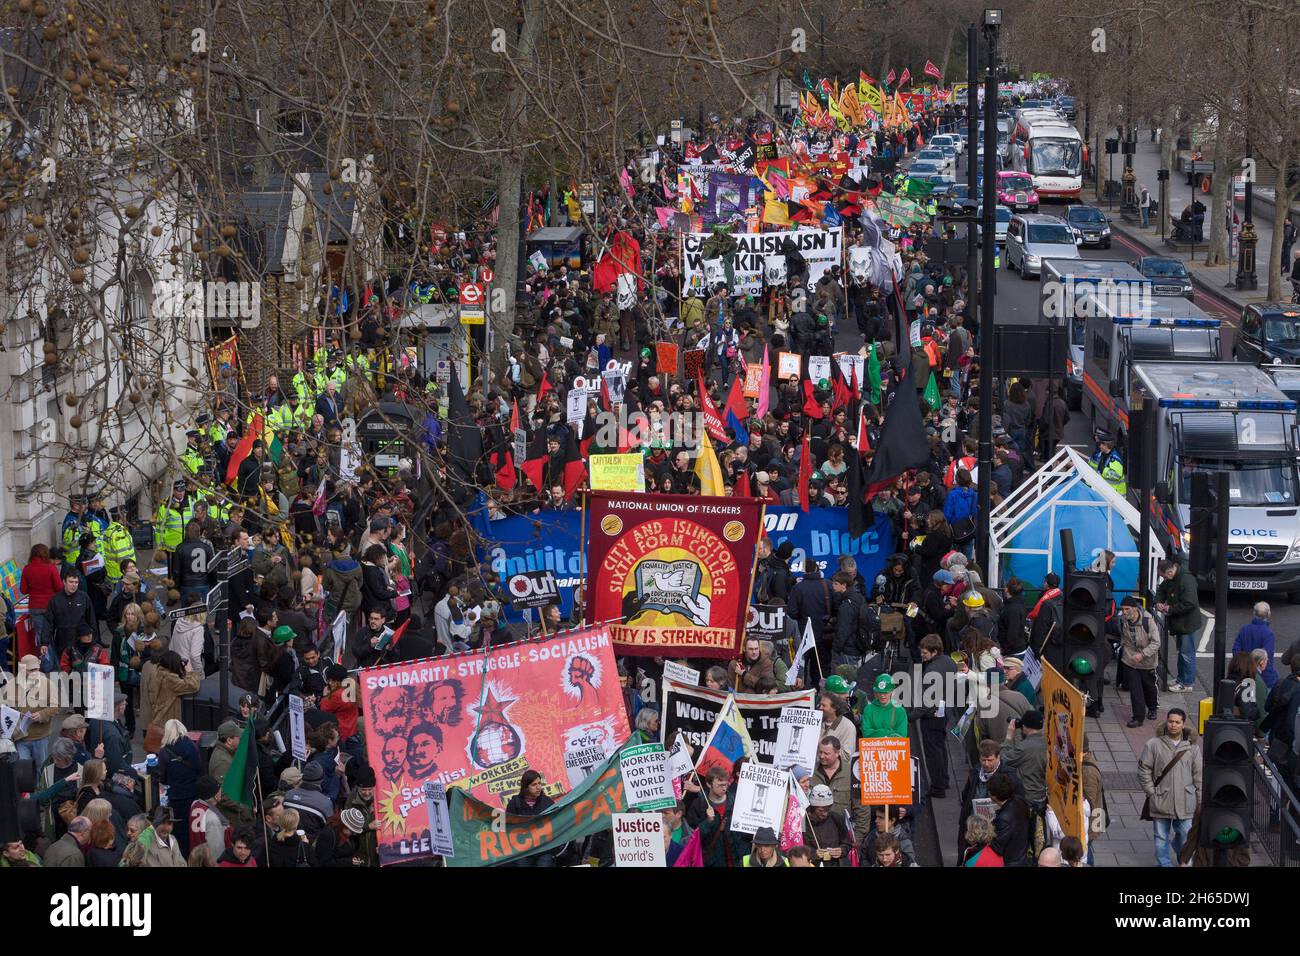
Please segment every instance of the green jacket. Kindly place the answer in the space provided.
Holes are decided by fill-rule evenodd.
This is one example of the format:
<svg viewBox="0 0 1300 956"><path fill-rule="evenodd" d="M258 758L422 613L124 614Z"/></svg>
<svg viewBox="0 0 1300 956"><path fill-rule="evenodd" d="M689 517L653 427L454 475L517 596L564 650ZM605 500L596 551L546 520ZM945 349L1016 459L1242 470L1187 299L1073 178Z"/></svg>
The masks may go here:
<svg viewBox="0 0 1300 956"><path fill-rule="evenodd" d="M25 857L27 864L32 867L42 867L43 865L39 857L29 850L25 850ZM0 856L0 868L10 868L15 866L6 858Z"/></svg>
<svg viewBox="0 0 1300 956"><path fill-rule="evenodd" d="M1181 567L1173 579L1161 581L1157 593L1158 603L1168 604L1169 609L1166 616L1166 625L1170 633L1180 635L1197 633L1204 624L1200 610L1197 580L1185 569Z"/></svg>
<svg viewBox="0 0 1300 956"><path fill-rule="evenodd" d="M862 711L861 737L865 739L873 739L908 736L908 725L906 712L902 706L893 700L887 705L882 706L873 698Z"/></svg>

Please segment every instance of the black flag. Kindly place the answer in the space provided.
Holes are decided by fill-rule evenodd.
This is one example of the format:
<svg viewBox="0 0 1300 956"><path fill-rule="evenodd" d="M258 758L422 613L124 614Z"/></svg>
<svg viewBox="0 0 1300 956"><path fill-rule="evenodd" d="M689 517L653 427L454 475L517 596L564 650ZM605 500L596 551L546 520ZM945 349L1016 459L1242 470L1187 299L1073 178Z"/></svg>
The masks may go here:
<svg viewBox="0 0 1300 956"><path fill-rule="evenodd" d="M866 499L870 500L875 494L907 470L924 466L930 461L930 451L917 395L909 380L909 374L906 370L899 378L884 415L884 420L871 465L866 475Z"/></svg>
<svg viewBox="0 0 1300 956"><path fill-rule="evenodd" d="M868 509L865 503L865 481L861 447L849 450L847 481L848 499L848 528L850 536L855 539L861 536L868 529ZM861 417L861 401L854 401L850 410L850 418Z"/></svg>
<svg viewBox="0 0 1300 956"><path fill-rule="evenodd" d="M471 486L477 484L476 475L478 464L483 455L483 436L474 420L458 379L457 371L453 368L448 383L448 429L447 446L451 470L460 480Z"/></svg>

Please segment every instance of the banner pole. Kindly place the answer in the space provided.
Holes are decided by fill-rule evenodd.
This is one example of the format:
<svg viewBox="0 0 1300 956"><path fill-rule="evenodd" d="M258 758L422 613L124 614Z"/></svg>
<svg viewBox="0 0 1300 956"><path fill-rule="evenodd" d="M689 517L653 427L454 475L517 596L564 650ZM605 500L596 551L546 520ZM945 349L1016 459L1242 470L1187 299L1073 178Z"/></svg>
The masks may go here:
<svg viewBox="0 0 1300 956"><path fill-rule="evenodd" d="M586 535L587 509L588 492L584 489L582 493L580 517L580 561L584 571L582 620L589 622L590 594L590 570L587 566Z"/></svg>

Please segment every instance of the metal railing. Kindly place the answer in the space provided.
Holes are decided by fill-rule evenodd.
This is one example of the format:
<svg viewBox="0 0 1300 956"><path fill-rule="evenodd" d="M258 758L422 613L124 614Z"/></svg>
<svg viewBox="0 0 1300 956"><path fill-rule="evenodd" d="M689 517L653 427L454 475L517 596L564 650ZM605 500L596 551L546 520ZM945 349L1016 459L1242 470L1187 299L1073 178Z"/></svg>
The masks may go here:
<svg viewBox="0 0 1300 956"><path fill-rule="evenodd" d="M1282 773L1267 755L1265 745L1256 741L1254 804L1252 814L1252 828L1254 840L1262 846L1273 867L1300 867L1300 801Z"/></svg>

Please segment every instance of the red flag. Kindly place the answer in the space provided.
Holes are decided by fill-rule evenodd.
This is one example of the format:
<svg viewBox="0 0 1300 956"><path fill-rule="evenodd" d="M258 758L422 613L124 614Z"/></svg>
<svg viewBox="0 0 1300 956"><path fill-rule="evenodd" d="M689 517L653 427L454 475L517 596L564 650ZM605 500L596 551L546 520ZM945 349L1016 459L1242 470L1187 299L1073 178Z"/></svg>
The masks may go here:
<svg viewBox="0 0 1300 956"><path fill-rule="evenodd" d="M889 73L885 78L885 84L889 85L893 84L896 74L892 68Z"/></svg>
<svg viewBox="0 0 1300 956"><path fill-rule="evenodd" d="M316 517L320 517L325 514L327 504L326 491L327 480L323 477L315 494L312 509L312 514Z"/></svg>
<svg viewBox="0 0 1300 956"><path fill-rule="evenodd" d="M821 405L814 396L814 389L811 380L805 379L803 385L805 397L805 401L803 407L803 413L810 418L821 419L824 417Z"/></svg>
<svg viewBox="0 0 1300 956"><path fill-rule="evenodd" d="M799 500L801 510L807 512L810 508L809 488L813 473L808 435L806 431L803 436L798 480L799 484Z"/></svg>
<svg viewBox="0 0 1300 956"><path fill-rule="evenodd" d="M848 406L852 400L853 394L849 388L838 361L832 360L832 406L833 410Z"/></svg>
<svg viewBox="0 0 1300 956"><path fill-rule="evenodd" d="M867 424L867 416L865 412L866 407L865 403L860 403L859 413L859 422L857 438L857 453L861 456L870 449Z"/></svg>
<svg viewBox="0 0 1300 956"><path fill-rule="evenodd" d="M938 79L942 79L942 74L938 67L928 59L923 70L924 74Z"/></svg>
<svg viewBox="0 0 1300 956"><path fill-rule="evenodd" d="M393 633L392 639L387 649L391 651L392 649L396 648L410 623L409 617Z"/></svg>
<svg viewBox="0 0 1300 956"><path fill-rule="evenodd" d="M493 453L495 468L495 479L497 486L505 490L511 490L515 487L517 478L512 451L508 449L502 452Z"/></svg>
<svg viewBox="0 0 1300 956"><path fill-rule="evenodd" d="M701 374L697 378L697 386L699 391L701 410L704 417L707 432L712 439L725 443L729 441L722 418L713 403L705 387Z"/></svg>
<svg viewBox="0 0 1300 956"><path fill-rule="evenodd" d="M520 418L517 400L512 401L512 412L510 425L512 439L514 434L520 427Z"/></svg>
<svg viewBox="0 0 1300 956"><path fill-rule="evenodd" d="M548 392L555 391L549 380L548 373L544 370L537 395L537 400L539 403Z"/></svg>
<svg viewBox="0 0 1300 956"><path fill-rule="evenodd" d="M750 485L749 472L742 469L733 486L733 497L753 497Z"/></svg>
<svg viewBox="0 0 1300 956"><path fill-rule="evenodd" d="M540 494L544 494L546 489L544 484L545 470L548 459L548 454L545 429L539 429L529 445L527 459L519 466L521 470Z"/></svg>
<svg viewBox="0 0 1300 956"><path fill-rule="evenodd" d="M910 79L910 70L906 67L899 78L898 87L900 88L908 83Z"/></svg>
<svg viewBox="0 0 1300 956"><path fill-rule="evenodd" d="M250 426L238 443L230 458L225 477L225 484L232 484L235 480L240 465L251 453L254 442L260 438L263 430L263 420L260 411L255 416Z"/></svg>
<svg viewBox="0 0 1300 956"><path fill-rule="evenodd" d="M743 392L743 375L739 375L733 378L731 388L722 413L730 412L734 413L737 419L743 423L751 416Z"/></svg>

